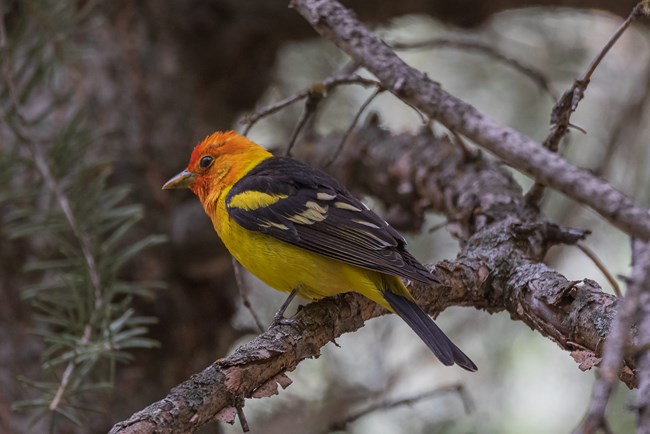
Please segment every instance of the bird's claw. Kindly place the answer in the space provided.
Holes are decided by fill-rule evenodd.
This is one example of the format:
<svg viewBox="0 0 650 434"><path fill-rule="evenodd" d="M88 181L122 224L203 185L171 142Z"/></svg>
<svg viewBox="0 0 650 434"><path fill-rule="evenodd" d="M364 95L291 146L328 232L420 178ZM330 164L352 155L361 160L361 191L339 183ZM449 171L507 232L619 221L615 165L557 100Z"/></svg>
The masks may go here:
<svg viewBox="0 0 650 434"><path fill-rule="evenodd" d="M275 314L273 317L273 321L271 321L271 325L269 326L269 330L276 326L287 325L293 327L295 327L298 323L298 321L292 318L285 318L284 316Z"/></svg>

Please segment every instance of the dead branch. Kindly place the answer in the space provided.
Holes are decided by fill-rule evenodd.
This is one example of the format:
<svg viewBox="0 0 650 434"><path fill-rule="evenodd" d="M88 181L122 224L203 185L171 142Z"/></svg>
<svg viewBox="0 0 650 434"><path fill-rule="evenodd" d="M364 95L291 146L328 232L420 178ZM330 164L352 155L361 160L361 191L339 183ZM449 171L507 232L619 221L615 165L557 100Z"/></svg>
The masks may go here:
<svg viewBox="0 0 650 434"><path fill-rule="evenodd" d="M551 131L543 143L543 146L553 152L558 152L560 142L572 126L570 122L571 116L576 109L580 101L584 98L584 94L590 82L591 77L604 57L627 29L633 21L643 15L642 2L635 6L630 14L614 33L607 42L591 63L581 78L575 80L571 88L567 90L553 108L551 115ZM532 204L538 204L543 197L544 187L543 183L536 182L531 188L526 196L527 201Z"/></svg>
<svg viewBox="0 0 650 434"><path fill-rule="evenodd" d="M592 208L614 225L627 233L643 240L650 240L650 210L638 205L629 197L615 189L606 181L596 178L589 172L574 166L519 132L499 124L470 105L446 92L425 74L409 66L396 55L393 50L365 27L350 11L334 0L294 0L290 3L322 36L331 41L376 76L385 88L417 108L430 117L494 153L511 166L533 177L536 181L562 192L573 199Z"/></svg>
<svg viewBox="0 0 650 434"><path fill-rule="evenodd" d="M616 386L619 370L626 351L630 343L630 331L640 309L642 295L647 294L650 287L650 246L645 242L635 262L629 281L628 288L619 308L610 333L605 342L602 361L600 365L599 378L595 384L592 393L590 405L584 420L575 430L573 434L594 434L600 429L607 429L605 411L612 392ZM650 386L650 379L649 366L639 366L639 378L642 382L641 386L647 391ZM647 395L640 393L641 401L645 401L639 409L640 414L649 414ZM647 349L640 354L640 361L647 363L649 359ZM650 324L649 315L645 315L640 318L641 324ZM639 424L639 427L648 427L648 424ZM646 304L648 297L644 297ZM643 331L639 334L643 337Z"/></svg>
<svg viewBox="0 0 650 434"><path fill-rule="evenodd" d="M526 205L520 188L504 169L478 156L466 156L450 141L424 132L416 136L407 135L393 136L372 125L342 150L339 178L345 178L345 171L354 171L357 180L346 184L421 215L426 210L442 211L448 216L462 247L457 260L438 263L435 272L444 285L432 287L418 286L412 288L414 296L430 314L435 315L450 305L472 306L492 312L507 310L514 319L523 321L570 352L583 369L589 369L601 360L603 339L608 335L616 310L616 297L604 293L592 280L570 281L541 262L548 248L559 242L577 242L587 233L558 227L544 220L535 209ZM338 3L330 0L296 0L291 3L319 31L379 78L382 86L427 115L495 153L514 167L590 206L618 227L644 240L650 238L650 213L603 181L568 163L523 135L498 124L467 104L448 94L423 74L407 65ZM295 315L293 326L278 325L172 390L169 396L114 426L110 433L128 433L193 431L226 411L233 415L242 397L266 397L277 393L277 384L286 387L290 382L285 374L306 358L318 357L321 347L341 334L359 329L365 320L386 312L357 294L347 294L310 304ZM635 385L634 358L627 356L618 377L630 387ZM367 170L380 160L379 169Z"/></svg>
<svg viewBox="0 0 650 434"><path fill-rule="evenodd" d="M473 407L473 403L464 388L462 384L454 384L448 386L440 387L430 391L422 393L402 399L381 401L349 415L343 419L331 423L323 433L325 434L336 431L343 431L352 423L365 416L374 412L387 410L403 406L410 406L424 400L441 395L446 395L454 393L459 395L466 413L469 413Z"/></svg>
<svg viewBox="0 0 650 434"><path fill-rule="evenodd" d="M338 86L355 84L367 87L372 86L377 87L378 83L373 80L361 77L345 70L343 73L338 73L326 78L295 94L276 102L266 107L261 108L252 113L245 116L241 121L245 126L243 134L247 135L251 128L261 119L271 115L302 99L306 99L319 100L325 98L330 91Z"/></svg>
<svg viewBox="0 0 650 434"><path fill-rule="evenodd" d="M494 47L479 41L463 39L435 38L434 39L410 43L392 42L389 44L394 50L399 51L426 49L433 49L446 48L479 53L489 57L510 67L533 81L538 87L549 95L553 101L557 101L557 97L551 86L549 81L542 72L515 59L506 55Z"/></svg>
<svg viewBox="0 0 650 434"><path fill-rule="evenodd" d="M639 320L639 334L636 349L639 383L639 389L634 407L638 413L637 421L638 433L650 434L650 353L649 349L650 337L650 243L634 240L633 245L633 270L628 288L628 292L632 290L640 292L637 316Z"/></svg>
<svg viewBox="0 0 650 434"><path fill-rule="evenodd" d="M566 230L543 221L535 210L527 208L520 188L507 172L498 165L478 156L468 159L458 147L449 140L436 137L426 130L415 136L407 134L394 136L372 125L351 135L336 167L336 175L354 189L379 196L388 203L407 204L417 212L430 209L441 211L452 217L452 225L463 246L461 254L455 261L445 261L437 265L436 273L445 284L434 287L419 286L411 288L414 295L429 314L436 315L450 305L471 306L493 312L507 310L514 319L521 320L572 353L583 369L588 369L599 359L603 339L615 314L616 298L604 292L592 281L571 282L539 261L549 246L559 242L576 242L585 236L585 231ZM265 397L277 393L277 383L284 387L291 381L285 376L304 359L320 356L320 348L340 335L361 328L365 320L386 312L358 294L346 294L307 305L295 317L294 326L278 325L172 390L167 397L114 426L110 433L190 432L215 419L220 412L227 411L236 415L234 403L241 397ZM321 162L341 139L337 135L310 147L310 158ZM622 380L632 387L636 381L630 368L622 371ZM633 366L633 358L626 358L626 365Z"/></svg>

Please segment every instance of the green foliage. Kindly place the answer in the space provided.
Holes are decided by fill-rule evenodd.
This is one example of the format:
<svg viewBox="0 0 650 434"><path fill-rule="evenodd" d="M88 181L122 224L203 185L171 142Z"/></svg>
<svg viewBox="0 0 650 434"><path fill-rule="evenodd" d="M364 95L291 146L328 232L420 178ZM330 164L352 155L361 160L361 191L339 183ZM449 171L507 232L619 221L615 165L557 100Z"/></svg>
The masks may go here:
<svg viewBox="0 0 650 434"><path fill-rule="evenodd" d="M67 37L83 23L82 17L87 11L77 9L76 1L51 2L31 0L11 4L3 20L12 15L12 28L2 30L0 52L2 76L0 91L0 140L3 145L0 151L0 238L9 245L20 239L26 241L29 249L25 280L32 283L21 289L21 296L32 304L36 334L42 337L45 347L42 359L42 380L23 379L24 383L36 391L36 398L16 403L14 408L33 411L35 417L58 414L78 424L85 412L102 410L87 404L96 393L111 390L117 362L129 362L133 349L152 348L158 344L145 336L154 318L138 316L132 306L134 296L149 297L159 284L124 281L119 277L125 265L145 249L163 241L162 236L149 236L135 240L131 229L144 217L140 205L128 203L129 187L110 185L111 162L95 156L99 138L84 122L84 107L74 97L67 73L68 58L74 45Z"/></svg>

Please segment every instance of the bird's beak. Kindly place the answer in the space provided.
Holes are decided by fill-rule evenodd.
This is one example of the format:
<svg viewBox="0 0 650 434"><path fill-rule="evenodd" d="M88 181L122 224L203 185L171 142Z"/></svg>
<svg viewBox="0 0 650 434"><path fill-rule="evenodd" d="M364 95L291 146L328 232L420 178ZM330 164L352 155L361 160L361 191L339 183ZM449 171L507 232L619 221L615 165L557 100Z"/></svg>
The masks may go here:
<svg viewBox="0 0 650 434"><path fill-rule="evenodd" d="M196 179L196 175L188 170L184 170L176 175L170 179L163 185L162 189L175 189L190 188Z"/></svg>

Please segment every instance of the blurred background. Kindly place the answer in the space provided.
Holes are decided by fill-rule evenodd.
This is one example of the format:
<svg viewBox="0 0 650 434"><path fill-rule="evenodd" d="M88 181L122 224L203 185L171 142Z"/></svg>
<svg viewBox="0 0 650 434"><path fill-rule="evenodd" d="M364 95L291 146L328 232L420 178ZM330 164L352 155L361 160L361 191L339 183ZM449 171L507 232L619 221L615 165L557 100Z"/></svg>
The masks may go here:
<svg viewBox="0 0 650 434"><path fill-rule="evenodd" d="M247 114L304 89L341 69L350 59L319 37L286 2L208 0L174 1L4 0L1 4L0 55L0 357L0 432L106 432L112 425L166 395L171 388L258 334L250 312L243 307L228 256L191 191L160 191L161 184L186 166L193 145L215 129L244 129L241 119ZM443 392L410 405L380 408L347 425L347 433L567 433L583 418L595 373L580 371L567 352L508 316L452 307L439 316L438 323L480 367L477 374L441 367L406 325L389 315L370 321L361 330L325 347L319 359L305 361L289 376L294 383L277 397L246 401L245 410L253 433L326 433L333 424L376 403L413 397L460 384L465 392ZM542 142L547 135L553 101L581 75L634 5L623 2L587 9L487 6L461 11L436 7L437 2L347 2L388 44L415 44L425 41L474 41L534 71L525 73L481 50L452 46L399 50L404 60L486 114ZM632 26L604 59L571 121L587 132L572 131L560 150L569 161L592 170L648 207L649 150L650 40L647 28ZM629 272L629 239L592 212L556 193L547 192L541 210L553 222L592 230L587 243L615 277ZM331 92L307 127L310 135L324 136L345 131L372 89L346 85ZM454 258L460 247L444 228L430 231L446 221L443 215L428 215L421 233L406 234L412 251L424 264ZM360 119L376 112L383 127L395 132L416 131L423 125L417 112L386 92L375 98ZM248 137L268 147L286 146L304 107L300 102L256 123ZM612 287L591 260L575 247L553 247L546 260L569 279L593 278L608 292ZM245 273L245 289L262 324L268 324L284 298ZM631 395L622 385L609 407L613 432L632 432ZM241 427L215 423L200 432L239 433ZM513 173L525 188L532 184L524 175Z"/></svg>

